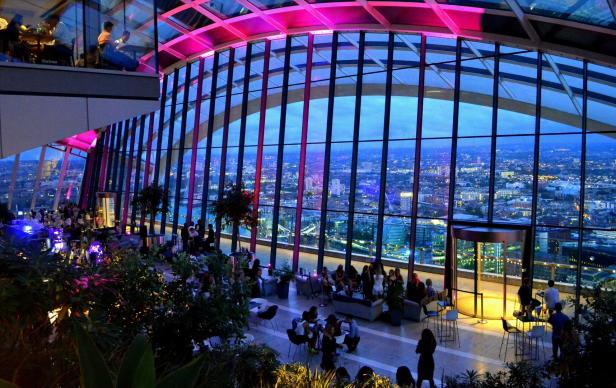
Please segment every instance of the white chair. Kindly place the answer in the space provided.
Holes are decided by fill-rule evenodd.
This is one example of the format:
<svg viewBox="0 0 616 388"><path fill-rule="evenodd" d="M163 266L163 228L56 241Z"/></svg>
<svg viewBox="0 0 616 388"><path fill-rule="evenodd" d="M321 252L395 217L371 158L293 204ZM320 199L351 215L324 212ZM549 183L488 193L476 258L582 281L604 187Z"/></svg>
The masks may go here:
<svg viewBox="0 0 616 388"><path fill-rule="evenodd" d="M538 351L539 339L542 345L543 351L543 356L545 360L545 349L544 338L546 333L545 326L537 325L532 327L532 328L527 334L530 344L531 344L530 353L532 356L532 347L534 342L535 351L535 355L534 359L539 359L539 355Z"/></svg>
<svg viewBox="0 0 616 388"><path fill-rule="evenodd" d="M443 319L443 326L442 330L444 331L451 332L454 345L457 340L459 348L460 347L459 332L457 323L458 317L458 310L453 309L446 312L445 316Z"/></svg>

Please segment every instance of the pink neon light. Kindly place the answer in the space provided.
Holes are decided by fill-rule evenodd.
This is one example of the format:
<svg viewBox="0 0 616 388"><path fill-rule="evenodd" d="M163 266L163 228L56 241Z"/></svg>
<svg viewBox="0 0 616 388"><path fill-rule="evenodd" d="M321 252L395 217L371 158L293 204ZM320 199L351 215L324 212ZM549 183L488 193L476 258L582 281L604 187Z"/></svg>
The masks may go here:
<svg viewBox="0 0 616 388"><path fill-rule="evenodd" d="M272 35L267 37L268 40L273 40L282 39L286 38L287 34L279 34L275 35Z"/></svg>
<svg viewBox="0 0 616 388"><path fill-rule="evenodd" d="M319 30L311 31L310 33L313 35L322 35L333 34L333 30L329 29L325 30Z"/></svg>

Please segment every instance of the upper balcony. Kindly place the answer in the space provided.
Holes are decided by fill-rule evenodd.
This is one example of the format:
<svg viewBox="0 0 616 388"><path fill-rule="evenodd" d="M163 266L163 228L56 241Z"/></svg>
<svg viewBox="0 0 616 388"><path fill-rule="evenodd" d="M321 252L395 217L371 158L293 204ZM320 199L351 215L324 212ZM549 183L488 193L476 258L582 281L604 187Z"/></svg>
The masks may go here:
<svg viewBox="0 0 616 388"><path fill-rule="evenodd" d="M43 0L33 1L10 0L0 3L0 61L6 62L54 65L62 66L119 70L156 74L158 69L156 50L157 40L156 14L153 0L68 0L57 2Z"/></svg>
<svg viewBox="0 0 616 388"><path fill-rule="evenodd" d="M66 0L60 1L38 0L7 0L0 3L0 158L43 144L58 141L87 130L99 128L120 120L157 109L160 90L157 48L158 24L153 0Z"/></svg>

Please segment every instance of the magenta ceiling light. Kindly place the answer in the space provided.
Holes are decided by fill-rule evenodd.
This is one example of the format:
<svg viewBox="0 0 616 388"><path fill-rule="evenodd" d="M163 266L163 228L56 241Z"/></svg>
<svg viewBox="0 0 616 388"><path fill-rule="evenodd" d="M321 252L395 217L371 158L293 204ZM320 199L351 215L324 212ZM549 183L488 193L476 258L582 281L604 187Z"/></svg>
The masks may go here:
<svg viewBox="0 0 616 388"><path fill-rule="evenodd" d="M600 3L600 15L594 16L597 12L585 12L591 17L587 20L576 19L564 10L561 14L540 13L523 7L525 3L515 0L466 1L456 0L454 5L445 0L401 1L374 1L364 0L319 2L311 0L293 0L282 2L251 0L180 0L177 7L166 10L158 16L158 22L167 24L178 33L176 37L159 44L159 62L163 69L195 59L214 51L243 44L250 41L266 39L279 39L291 35L306 33L323 34L335 31L370 31L418 33L444 37L462 37L468 39L494 41L534 49L548 50L591 59L603 63L613 63L616 45L608 42L616 42L616 23L612 14L613 1L593 2L595 8ZM192 26L179 21L180 13L195 12L207 19L207 23ZM144 67L150 62L152 54L148 53L141 59ZM151 19L139 29L145 29L153 24ZM580 33L584 35L585 39L579 39Z"/></svg>

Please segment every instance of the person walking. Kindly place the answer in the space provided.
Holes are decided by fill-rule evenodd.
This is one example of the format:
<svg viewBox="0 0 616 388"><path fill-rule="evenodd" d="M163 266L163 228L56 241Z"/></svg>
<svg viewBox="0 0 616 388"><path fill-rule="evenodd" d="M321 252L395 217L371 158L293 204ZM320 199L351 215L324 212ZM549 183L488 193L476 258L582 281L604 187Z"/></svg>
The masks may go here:
<svg viewBox="0 0 616 388"><path fill-rule="evenodd" d="M432 331L426 328L422 331L421 338L417 345L416 351L419 355L418 366L418 372L417 387L420 388L424 380L427 380L432 388L436 387L434 380L434 373L435 365L433 355L436 349L436 340Z"/></svg>

